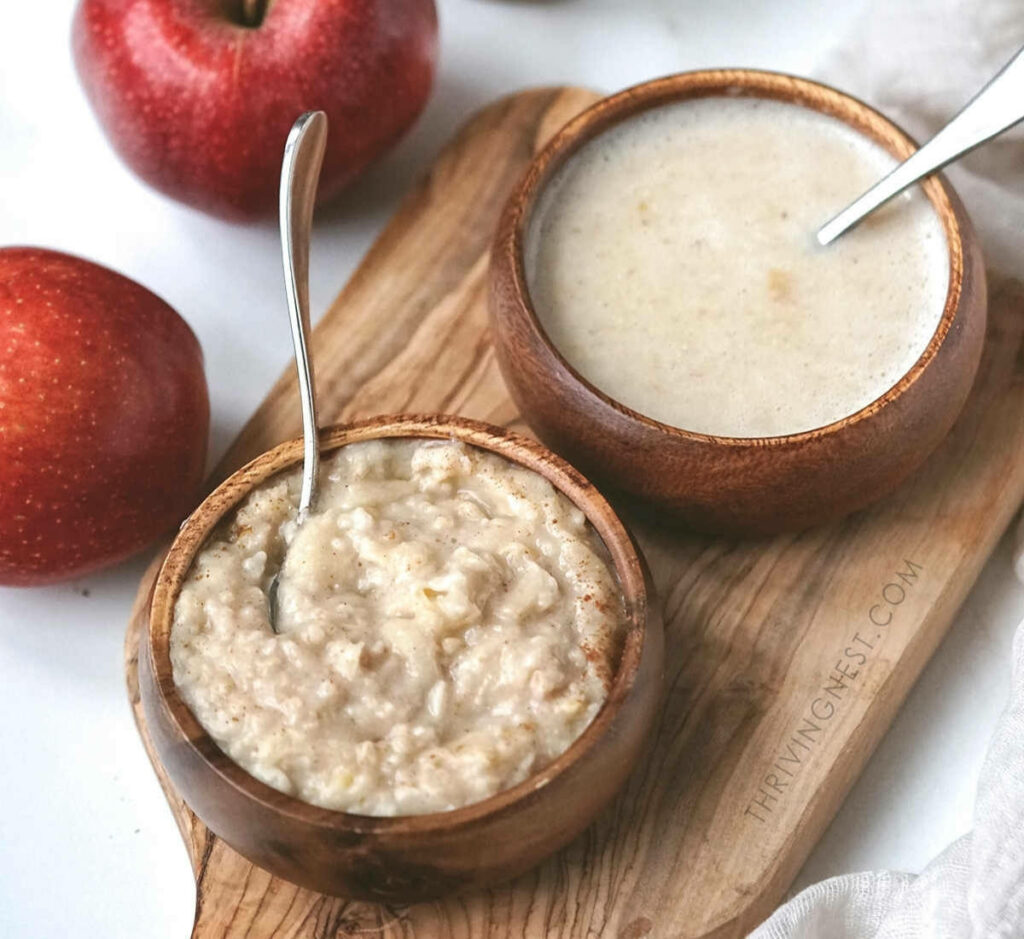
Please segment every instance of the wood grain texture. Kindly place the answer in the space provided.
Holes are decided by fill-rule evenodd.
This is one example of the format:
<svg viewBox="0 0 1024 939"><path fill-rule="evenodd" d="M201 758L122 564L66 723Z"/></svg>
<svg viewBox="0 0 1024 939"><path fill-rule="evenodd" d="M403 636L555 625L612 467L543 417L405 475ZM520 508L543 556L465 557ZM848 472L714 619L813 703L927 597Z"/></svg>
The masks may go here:
<svg viewBox="0 0 1024 939"><path fill-rule="evenodd" d="M198 884L195 936L327 939L339 936L436 937L739 937L776 904L835 811L941 637L1024 493L1024 287L992 282L988 340L977 384L951 436L913 477L882 504L826 528L759 541L731 541L693 535L632 516L666 611L666 701L651 750L618 799L580 838L541 867L501 888L400 908L330 899L276 880L245 861L203 827L173 792L166 792L192 858ZM499 378L487 331L484 255L504 197L540 141L595 96L576 89L517 94L486 109L448 146L423 184L412 193L316 331L314 342L325 420L404 409L447 410L523 428ZM216 481L253 456L298 432L298 410L290 370L281 379L217 469ZM128 682L137 719L140 715L135 668L138 638L156 567L141 584L127 639Z"/></svg>

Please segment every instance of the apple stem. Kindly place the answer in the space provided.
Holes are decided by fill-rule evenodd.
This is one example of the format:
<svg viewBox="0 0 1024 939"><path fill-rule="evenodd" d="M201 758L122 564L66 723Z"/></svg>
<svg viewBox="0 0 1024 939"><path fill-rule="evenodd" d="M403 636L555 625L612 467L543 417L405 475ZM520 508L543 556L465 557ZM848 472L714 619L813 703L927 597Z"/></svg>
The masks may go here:
<svg viewBox="0 0 1024 939"><path fill-rule="evenodd" d="M242 16L243 24L247 27L254 28L260 25L265 17L268 4L268 0L242 0Z"/></svg>

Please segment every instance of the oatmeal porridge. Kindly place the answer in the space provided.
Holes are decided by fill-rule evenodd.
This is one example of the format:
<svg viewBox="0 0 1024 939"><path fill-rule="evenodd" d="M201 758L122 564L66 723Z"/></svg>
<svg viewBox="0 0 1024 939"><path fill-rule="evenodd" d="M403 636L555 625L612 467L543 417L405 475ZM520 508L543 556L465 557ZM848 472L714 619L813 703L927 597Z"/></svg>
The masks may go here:
<svg viewBox="0 0 1024 939"><path fill-rule="evenodd" d="M319 505L301 527L296 525L300 470L274 477L252 492L216 531L198 555L176 602L171 640L174 681L194 715L229 756L259 780L311 804L358 814L388 816L445 811L478 801L519 783L564 752L593 719L605 699L621 646L624 619L621 594L604 547L579 509L540 475L488 452L447 440L393 439L346 445L322 461ZM282 560L276 636L270 629L265 590Z"/></svg>

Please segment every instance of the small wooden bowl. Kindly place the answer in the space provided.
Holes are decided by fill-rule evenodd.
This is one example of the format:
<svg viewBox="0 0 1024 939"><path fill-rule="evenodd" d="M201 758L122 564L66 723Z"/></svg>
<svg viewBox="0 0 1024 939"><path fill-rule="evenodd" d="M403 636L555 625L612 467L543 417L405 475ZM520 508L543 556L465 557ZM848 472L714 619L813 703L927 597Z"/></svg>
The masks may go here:
<svg viewBox="0 0 1024 939"><path fill-rule="evenodd" d="M175 788L204 823L244 856L278 876L323 893L362 899L407 901L432 897L451 890L493 883L519 874L575 838L622 786L640 754L656 716L662 686L662 625L646 565L625 527L599 492L577 471L537 443L496 427L455 417L384 417L322 431L324 453L349 443L378 438L454 438L495 453L541 474L583 511L609 550L625 600L628 633L608 698L590 726L564 754L531 778L486 800L451 812L390 818L366 817L316 807L284 794L256 780L219 749L182 700L173 681L169 647L175 600L195 555L216 525L251 489L274 474L301 463L301 440L290 441L260 456L222 483L188 518L169 551L155 585L145 646L139 662L140 694L154 746Z"/></svg>
<svg viewBox="0 0 1024 939"><path fill-rule="evenodd" d="M980 359L986 319L986 281L977 240L961 202L942 176L929 179L922 187L942 219L949 243L950 281L944 312L932 340L910 371L889 391L857 413L829 425L803 433L765 438L727 438L691 432L649 419L601 393L564 360L544 332L531 305L524 268L524 241L533 208L548 179L584 144L617 122L650 108L690 98L719 96L771 98L798 104L838 117L903 160L916 148L904 132L866 104L827 86L782 74L750 70L708 70L680 74L645 83L600 101L568 123L534 160L502 212L491 257L489 302L499 362L513 398L532 428L554 448L599 480L669 509L694 526L707 530L754 534L801 528L830 520L864 506L892 490L918 466L944 438L965 403Z"/></svg>

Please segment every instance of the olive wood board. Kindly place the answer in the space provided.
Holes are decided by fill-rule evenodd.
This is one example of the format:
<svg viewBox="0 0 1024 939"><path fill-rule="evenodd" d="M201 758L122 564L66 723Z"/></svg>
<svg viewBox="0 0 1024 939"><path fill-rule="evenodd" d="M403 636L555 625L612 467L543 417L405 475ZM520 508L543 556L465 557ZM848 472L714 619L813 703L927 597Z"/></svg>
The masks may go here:
<svg viewBox="0 0 1024 939"><path fill-rule="evenodd" d="M195 937L288 937L292 939L381 936L740 937L777 905L883 734L1024 496L1023 287L1015 282L991 283L990 323L984 359L967 409L942 447L908 483L881 504L828 527L753 542L701 536L624 511L647 555L666 614L666 685L663 712L651 746L624 791L580 838L536 870L498 888L407 906L351 902L302 890L250 864L205 827L169 787L159 765L153 761L189 850L197 883ZM503 386L489 338L486 308L487 258L492 229L509 190L548 135L598 96L580 88L553 88L520 92L486 107L464 126L403 204L316 328L313 343L322 421L342 421L383 413L440 411L475 417L527 432ZM294 372L288 367L214 471L211 485L266 449L300 432ZM137 689L137 649L159 558L143 578L125 643L128 688L140 732L152 758Z"/></svg>

